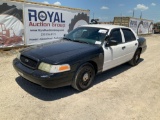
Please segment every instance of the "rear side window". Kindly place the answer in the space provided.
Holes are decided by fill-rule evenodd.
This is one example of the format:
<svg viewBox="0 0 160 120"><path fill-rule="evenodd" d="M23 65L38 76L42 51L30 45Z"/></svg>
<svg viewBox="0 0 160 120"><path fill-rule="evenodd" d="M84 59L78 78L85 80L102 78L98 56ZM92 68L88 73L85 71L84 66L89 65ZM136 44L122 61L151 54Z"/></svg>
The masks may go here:
<svg viewBox="0 0 160 120"><path fill-rule="evenodd" d="M129 29L122 29L122 30L124 34L125 42L128 42L136 40L136 38L132 31Z"/></svg>

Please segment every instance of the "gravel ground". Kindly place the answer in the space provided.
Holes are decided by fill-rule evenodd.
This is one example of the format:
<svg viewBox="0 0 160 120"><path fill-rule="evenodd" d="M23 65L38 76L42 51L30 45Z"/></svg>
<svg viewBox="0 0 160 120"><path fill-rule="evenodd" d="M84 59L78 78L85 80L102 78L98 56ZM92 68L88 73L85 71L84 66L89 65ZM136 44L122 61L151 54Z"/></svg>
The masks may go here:
<svg viewBox="0 0 160 120"><path fill-rule="evenodd" d="M94 82L92 87L86 91L82 92L78 92L70 87L71 86L55 89L46 89L39 86L31 83L18 76L12 66L12 61L16 56L16 50L1 52L0 55L0 114L0 120L160 120L160 73L159 75L160 67L160 35L151 35L146 37L148 46L147 50L141 57L141 61L138 66L134 67L130 67L129 65L125 64L105 72L97 76Z"/></svg>

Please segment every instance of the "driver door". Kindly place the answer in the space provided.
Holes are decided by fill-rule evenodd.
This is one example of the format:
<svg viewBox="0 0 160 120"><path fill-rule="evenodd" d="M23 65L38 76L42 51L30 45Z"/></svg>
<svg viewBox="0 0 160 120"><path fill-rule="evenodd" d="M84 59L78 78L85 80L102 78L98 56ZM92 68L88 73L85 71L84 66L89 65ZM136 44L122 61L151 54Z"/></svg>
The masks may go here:
<svg viewBox="0 0 160 120"><path fill-rule="evenodd" d="M125 50L124 52L125 47L124 38L122 36L122 32L120 28L116 29L113 29L110 34L110 36L107 42L106 40L103 46L104 54L104 60L103 71L104 71L119 65L123 63L124 63L125 59ZM105 44L111 40L113 40L117 41L118 44L113 46L107 45Z"/></svg>

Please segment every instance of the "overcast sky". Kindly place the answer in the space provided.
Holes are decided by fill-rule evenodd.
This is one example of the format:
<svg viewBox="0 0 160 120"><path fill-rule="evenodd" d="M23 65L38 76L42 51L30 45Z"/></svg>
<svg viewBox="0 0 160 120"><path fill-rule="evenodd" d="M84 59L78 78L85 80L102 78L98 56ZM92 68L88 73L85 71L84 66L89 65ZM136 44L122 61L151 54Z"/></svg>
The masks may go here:
<svg viewBox="0 0 160 120"><path fill-rule="evenodd" d="M70 7L74 8L89 9L90 11L90 18L97 18L101 20L99 21L112 21L115 15L116 16L132 16L134 10L134 14L136 18L139 18L142 12L142 18L152 20L154 20L154 22L160 22L160 0L57 0L31 0L29 1L39 2L47 4L53 4Z"/></svg>

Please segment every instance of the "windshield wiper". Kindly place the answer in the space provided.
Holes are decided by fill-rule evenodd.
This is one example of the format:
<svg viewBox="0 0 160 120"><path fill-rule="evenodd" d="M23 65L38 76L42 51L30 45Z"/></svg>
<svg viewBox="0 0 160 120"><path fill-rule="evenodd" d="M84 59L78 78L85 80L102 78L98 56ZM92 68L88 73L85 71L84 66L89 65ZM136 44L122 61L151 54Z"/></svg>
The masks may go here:
<svg viewBox="0 0 160 120"><path fill-rule="evenodd" d="M85 43L90 44L88 42L84 41L77 40L73 40L69 38L64 37L63 39L66 40L76 42L83 43Z"/></svg>
<svg viewBox="0 0 160 120"><path fill-rule="evenodd" d="M73 40L74 42L85 43L90 44L88 42L84 41L77 40Z"/></svg>

